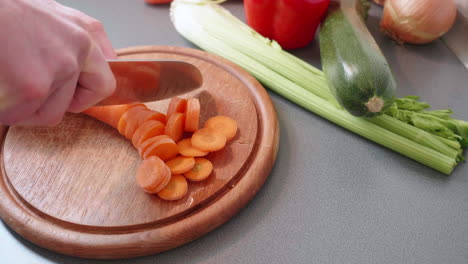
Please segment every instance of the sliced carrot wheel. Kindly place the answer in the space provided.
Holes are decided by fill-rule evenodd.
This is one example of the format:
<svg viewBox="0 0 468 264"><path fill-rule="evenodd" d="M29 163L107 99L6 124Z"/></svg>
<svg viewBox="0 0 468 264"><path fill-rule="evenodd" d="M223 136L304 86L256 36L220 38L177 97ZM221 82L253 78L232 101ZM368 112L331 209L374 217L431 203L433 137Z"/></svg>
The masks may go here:
<svg viewBox="0 0 468 264"><path fill-rule="evenodd" d="M113 127L117 129L119 121L124 114L126 112L130 109L136 106L145 106L142 104L126 104L122 105L102 106L97 106L91 107L81 112L96 119Z"/></svg>
<svg viewBox="0 0 468 264"><path fill-rule="evenodd" d="M177 156L177 157L167 161L166 164L170 169L172 174L182 174L192 169L195 164L195 159L192 157Z"/></svg>
<svg viewBox="0 0 468 264"><path fill-rule="evenodd" d="M124 136L128 139L132 139L133 135L138 128L140 126L145 122L155 116L154 112L150 109L146 109L135 113L134 117L127 120L127 124L124 131Z"/></svg>
<svg viewBox="0 0 468 264"><path fill-rule="evenodd" d="M137 129L133 135L132 139L132 143L135 148L138 149L141 144L148 139L156 136L163 135L165 131L165 126L162 122L155 120L147 120L137 128Z"/></svg>
<svg viewBox="0 0 468 264"><path fill-rule="evenodd" d="M143 160L140 166L137 171L136 178L136 182L138 186L142 188L145 192L152 193L156 193L162 190L169 182L171 178L170 168L160 159L158 157L152 156L147 159Z"/></svg>
<svg viewBox="0 0 468 264"><path fill-rule="evenodd" d="M170 139L170 137L166 135L160 135L151 138L145 141L141 144L139 145L137 149L140 156L143 157L144 152L155 142L160 140L163 138Z"/></svg>
<svg viewBox="0 0 468 264"><path fill-rule="evenodd" d="M204 180L209 177L213 169L213 165L212 164L208 159L202 158L195 158L195 164L193 168L189 171L184 173L184 175L188 180L193 181L200 181Z"/></svg>
<svg viewBox="0 0 468 264"><path fill-rule="evenodd" d="M173 97L170 102L168 108L168 109L166 114L168 118L174 113L185 113L187 104L187 100L182 98L177 97Z"/></svg>
<svg viewBox="0 0 468 264"><path fill-rule="evenodd" d="M185 127L185 131L188 132L194 132L199 129L200 108L200 104L199 99L195 98L191 98L187 100L186 116Z"/></svg>
<svg viewBox="0 0 468 264"><path fill-rule="evenodd" d="M161 199L171 201L180 199L185 196L188 190L188 184L186 179L184 176L176 174L177 175L172 175L172 176L168 184L160 191L157 194Z"/></svg>
<svg viewBox="0 0 468 264"><path fill-rule="evenodd" d="M237 132L237 122L233 119L229 117L218 115L220 116L215 116L210 118L205 122L204 127L209 128L211 128L220 132L224 134L226 137L228 141L234 138Z"/></svg>
<svg viewBox="0 0 468 264"><path fill-rule="evenodd" d="M165 134L172 138L175 142L179 142L182 139L184 131L185 119L186 115L183 113L178 113L178 112L169 116L168 120L167 121L165 130Z"/></svg>
<svg viewBox="0 0 468 264"><path fill-rule="evenodd" d="M147 105L141 105L133 107L124 113L120 119L118 123L117 129L121 135L125 135L125 131L128 124L130 120L131 120L135 117L137 113L148 110L149 109L145 106Z"/></svg>
<svg viewBox="0 0 468 264"><path fill-rule="evenodd" d="M142 154L142 158L145 159L151 156L157 156L164 161L170 160L171 159L177 156L178 152L178 148L176 144L172 139L168 138L160 138L160 139L153 142ZM157 136L160 137L162 136Z"/></svg>
<svg viewBox="0 0 468 264"><path fill-rule="evenodd" d="M150 120L154 120L162 122L164 124L166 123L167 119L166 120L166 115L160 112L154 110L150 110L151 112L152 113L147 116L145 121Z"/></svg>
<svg viewBox="0 0 468 264"><path fill-rule="evenodd" d="M200 150L210 152L216 151L222 149L226 144L226 136L223 134L213 129L209 128L203 128L196 131L192 136L191 140L192 146Z"/></svg>
<svg viewBox="0 0 468 264"><path fill-rule="evenodd" d="M189 138L181 140L177 143L179 152L182 155L188 157L199 157L206 156L210 152L202 151L193 147L190 138Z"/></svg>

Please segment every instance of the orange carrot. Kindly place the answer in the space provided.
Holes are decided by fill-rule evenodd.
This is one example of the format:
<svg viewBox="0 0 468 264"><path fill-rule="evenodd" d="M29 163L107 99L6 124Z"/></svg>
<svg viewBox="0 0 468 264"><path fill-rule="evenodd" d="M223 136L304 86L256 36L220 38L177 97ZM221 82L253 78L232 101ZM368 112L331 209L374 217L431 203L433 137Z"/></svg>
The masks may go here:
<svg viewBox="0 0 468 264"><path fill-rule="evenodd" d="M185 99L180 98L176 97L173 97L170 102L168 108L168 109L166 114L168 118L174 113L178 112L179 113L185 113L187 104L187 100Z"/></svg>
<svg viewBox="0 0 468 264"><path fill-rule="evenodd" d="M182 140L177 143L179 152L182 155L188 157L200 157L205 156L210 152L202 151L193 147L190 138L187 138Z"/></svg>
<svg viewBox="0 0 468 264"><path fill-rule="evenodd" d="M209 128L203 128L196 131L192 136L191 140L192 146L200 150L209 152L216 151L221 149L225 147L226 141L226 136L223 134L213 129Z"/></svg>
<svg viewBox="0 0 468 264"><path fill-rule="evenodd" d="M184 173L184 175L188 180L193 181L200 181L204 180L209 177L213 169L213 167L212 163L208 160L204 158L195 158L195 164L193 168L189 171Z"/></svg>
<svg viewBox="0 0 468 264"><path fill-rule="evenodd" d="M161 139L162 138L166 138L170 139L171 138L166 135L160 135L151 138L145 141L137 147L139 148L137 149L140 156L143 157L143 153L155 142Z"/></svg>
<svg viewBox="0 0 468 264"><path fill-rule="evenodd" d="M150 109L143 109L142 110L137 112L133 113L133 115L127 117L127 121L126 126L124 131L124 135L127 139L131 140L136 129L146 120L148 116L152 114Z"/></svg>
<svg viewBox="0 0 468 264"><path fill-rule="evenodd" d="M136 129L134 135L133 133L132 142L133 145L137 150L141 144L148 139L156 136L163 135L165 130L165 126L162 122L155 120L147 120Z"/></svg>
<svg viewBox="0 0 468 264"><path fill-rule="evenodd" d="M164 124L166 123L167 119L166 120L166 115L160 112L153 110L150 109L151 114L148 114L146 117L145 121L150 120L154 120L159 121Z"/></svg>
<svg viewBox="0 0 468 264"><path fill-rule="evenodd" d="M187 101L186 113L185 130L187 132L194 132L198 129L199 125L200 111L200 104L199 99L195 98L189 98Z"/></svg>
<svg viewBox="0 0 468 264"><path fill-rule="evenodd" d="M130 109L136 106L145 106L142 104L137 103L133 104L116 105L108 106L97 106L91 107L87 109L82 112L83 113L94 118L111 126L117 129L119 121L122 116L126 112Z"/></svg>
<svg viewBox="0 0 468 264"><path fill-rule="evenodd" d="M220 132L226 136L227 141L228 141L234 138L237 132L237 122L233 119L229 117L225 116L218 115L210 118L205 122L204 127L209 128L211 128Z"/></svg>
<svg viewBox="0 0 468 264"><path fill-rule="evenodd" d="M171 176L171 178L168 184L160 191L157 194L161 199L170 201L177 200L185 196L187 192L188 188L188 184L186 179L185 177L181 175L176 174Z"/></svg>
<svg viewBox="0 0 468 264"><path fill-rule="evenodd" d="M180 113L176 112L169 116L169 117L167 121L165 130L165 134L172 138L175 142L179 142L182 138L183 137L185 120L186 115L184 113Z"/></svg>
<svg viewBox="0 0 468 264"><path fill-rule="evenodd" d="M136 106L130 109L123 114L118 123L117 129L121 135L125 135L125 131L128 124L135 116L138 113L144 110L147 110L147 107L144 105L140 106Z"/></svg>
<svg viewBox="0 0 468 264"><path fill-rule="evenodd" d="M195 159L192 157L177 156L177 157L167 161L166 164L170 169L172 174L181 174L186 172L192 169L195 164Z"/></svg>
<svg viewBox="0 0 468 264"><path fill-rule="evenodd" d="M145 192L152 193L156 193L162 190L169 182L171 178L170 168L160 159L158 157L152 156L147 159L143 160L143 161L137 171L136 177L136 181L137 185L141 187Z"/></svg>
<svg viewBox="0 0 468 264"><path fill-rule="evenodd" d="M164 161L171 159L177 156L178 152L178 148L174 141L170 138L161 136L158 136L154 138L160 137L159 138L153 141L146 149L142 154L141 156L145 159L151 156L157 156Z"/></svg>
<svg viewBox="0 0 468 264"><path fill-rule="evenodd" d="M161 122L165 122L165 115L159 112L148 109L137 112L134 115L131 119L127 118L127 124L125 128L124 134L127 139L132 139L133 135L138 128L140 126L145 122L149 120L157 120Z"/></svg>

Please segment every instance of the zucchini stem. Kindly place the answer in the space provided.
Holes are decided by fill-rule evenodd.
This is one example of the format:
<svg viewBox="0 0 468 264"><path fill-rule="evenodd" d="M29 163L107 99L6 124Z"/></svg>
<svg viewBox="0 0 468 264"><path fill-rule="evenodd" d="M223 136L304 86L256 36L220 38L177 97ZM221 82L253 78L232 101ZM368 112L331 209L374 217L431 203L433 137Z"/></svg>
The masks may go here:
<svg viewBox="0 0 468 264"><path fill-rule="evenodd" d="M384 101L382 98L375 96L371 98L365 105L369 111L369 112L376 113L380 112L382 109L384 105Z"/></svg>

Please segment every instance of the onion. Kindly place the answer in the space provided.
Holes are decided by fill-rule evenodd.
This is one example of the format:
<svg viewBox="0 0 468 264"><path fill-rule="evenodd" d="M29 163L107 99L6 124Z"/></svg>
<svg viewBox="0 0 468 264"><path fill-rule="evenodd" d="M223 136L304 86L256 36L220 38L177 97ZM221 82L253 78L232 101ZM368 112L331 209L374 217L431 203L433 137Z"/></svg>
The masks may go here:
<svg viewBox="0 0 468 264"><path fill-rule="evenodd" d="M416 44L425 44L437 39L447 32L453 26L456 16L456 6L453 0L386 0L384 5L383 16L380 23L381 30L397 42L401 44L405 43Z"/></svg>

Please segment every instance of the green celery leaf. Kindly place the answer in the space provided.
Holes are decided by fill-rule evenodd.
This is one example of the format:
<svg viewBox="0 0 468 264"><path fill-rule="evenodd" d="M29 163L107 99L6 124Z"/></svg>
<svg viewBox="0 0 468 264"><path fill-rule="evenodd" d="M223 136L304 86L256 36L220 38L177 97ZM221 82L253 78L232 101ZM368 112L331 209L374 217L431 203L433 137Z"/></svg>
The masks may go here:
<svg viewBox="0 0 468 264"><path fill-rule="evenodd" d="M397 105L398 109L406 110L417 111L426 109L430 107L430 105L424 102L418 102L417 99L413 99L415 98L419 98L415 96L407 96L403 98L396 98L395 102Z"/></svg>

